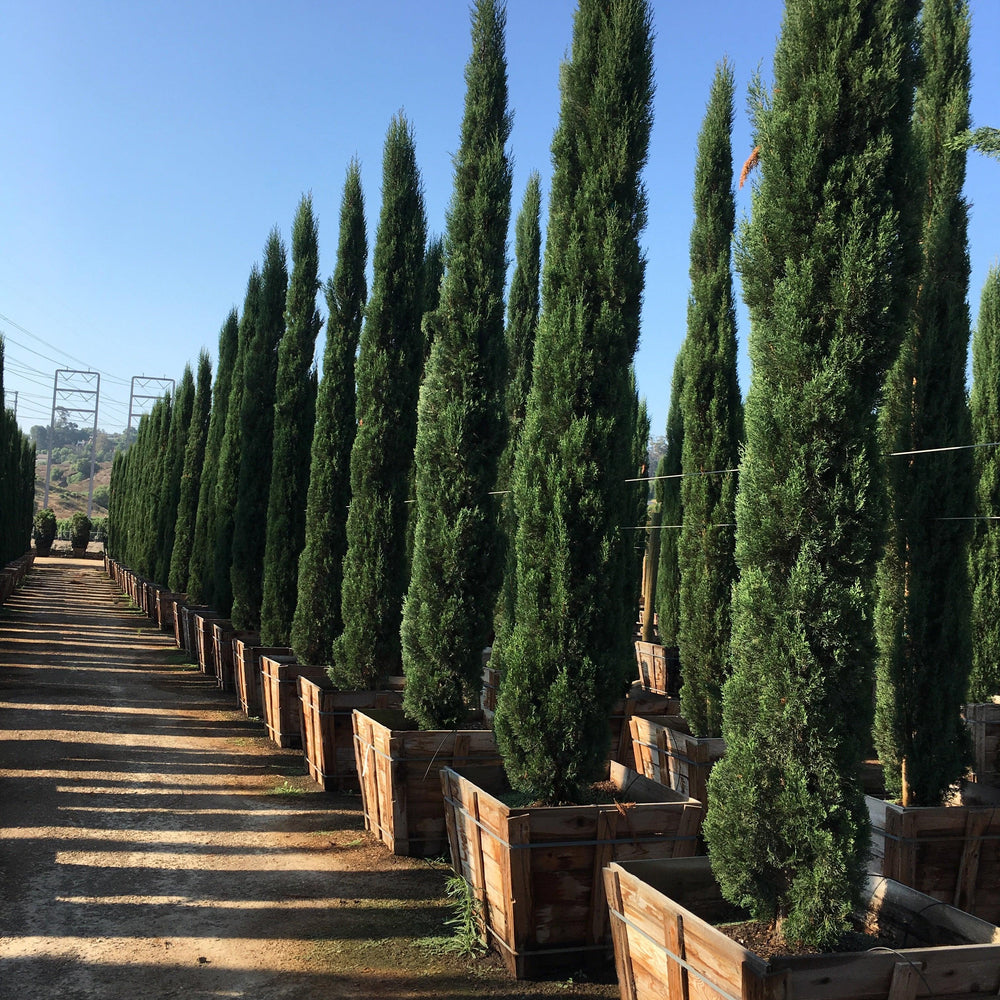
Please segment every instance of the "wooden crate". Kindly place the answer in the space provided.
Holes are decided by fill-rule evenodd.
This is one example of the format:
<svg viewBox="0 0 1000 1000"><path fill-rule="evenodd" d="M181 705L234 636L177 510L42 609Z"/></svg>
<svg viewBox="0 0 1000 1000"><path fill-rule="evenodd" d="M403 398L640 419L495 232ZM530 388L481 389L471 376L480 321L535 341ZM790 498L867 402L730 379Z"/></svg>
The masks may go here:
<svg viewBox="0 0 1000 1000"><path fill-rule="evenodd" d="M313 680L325 677L325 667L300 664L290 649L285 648L279 652L275 651L260 655L262 703L262 714L269 738L281 748L302 748L301 715L299 704L297 679L301 674Z"/></svg>
<svg viewBox="0 0 1000 1000"><path fill-rule="evenodd" d="M484 938L500 952L510 972L519 978L547 974L555 969L611 962L608 910L600 871L613 860L691 856L697 849L703 806L616 764L611 765L611 778L622 791L628 804L511 808L499 797L509 790L502 768L441 769L449 843L453 867L464 877L482 904Z"/></svg>
<svg viewBox="0 0 1000 1000"><path fill-rule="evenodd" d="M209 609L200 609L191 613L191 628L193 636L197 661L202 672L213 677L215 673L214 656L214 634L212 628L213 622L222 618L218 613Z"/></svg>
<svg viewBox="0 0 1000 1000"><path fill-rule="evenodd" d="M184 595L166 590L160 590L157 594L157 610L156 619L161 630L173 633L176 603L178 599L182 599Z"/></svg>
<svg viewBox="0 0 1000 1000"><path fill-rule="evenodd" d="M355 708L384 709L401 707L403 678L391 679L386 691L337 691L328 677L310 678L301 675L297 678L303 746L310 777L329 792L360 791L354 749L353 712Z"/></svg>
<svg viewBox="0 0 1000 1000"><path fill-rule="evenodd" d="M395 855L429 857L445 854L448 844L440 772L443 767L500 766L501 760L492 729L482 727L482 715L470 716L471 728L422 731L399 710L356 709L353 714L354 746L366 828L381 840Z"/></svg>
<svg viewBox="0 0 1000 1000"><path fill-rule="evenodd" d="M236 631L233 626L231 620L219 618L211 621L213 657L212 655L213 670L218 688L226 692L231 692L235 690L234 658L233 642Z"/></svg>
<svg viewBox="0 0 1000 1000"><path fill-rule="evenodd" d="M891 946L856 952L776 957L768 961L746 949L713 925L746 917L723 900L706 857L612 864L603 871L610 912L621 1000L793 1000L798 997L823 1000L912 1000L918 995L954 998L995 996L1000 988L1000 932L996 927L889 879L868 878L864 929L887 934Z"/></svg>
<svg viewBox="0 0 1000 1000"><path fill-rule="evenodd" d="M973 746L973 780L979 783L994 786L1000 786L1000 698L989 702L965 705L965 720L971 732Z"/></svg>
<svg viewBox="0 0 1000 1000"><path fill-rule="evenodd" d="M719 738L701 738L690 735L685 719L679 715L646 717L637 715L630 718L630 728L637 770L645 776L707 804L707 781L714 763L722 757L725 749L724 739Z"/></svg>
<svg viewBox="0 0 1000 1000"><path fill-rule="evenodd" d="M610 725L611 730L610 759L618 762L628 768L642 770L636 766L630 723L633 716L669 716L680 715L679 699L652 692L642 687L640 681L634 681L625 698L616 703L612 710Z"/></svg>
<svg viewBox="0 0 1000 1000"><path fill-rule="evenodd" d="M648 691L674 697L679 696L680 684L680 667L677 647L666 647L656 643L637 640L634 644L641 686Z"/></svg>
<svg viewBox="0 0 1000 1000"><path fill-rule="evenodd" d="M260 662L260 656L269 654L280 655L289 653L286 647L266 647L261 645L259 633L240 631L233 634L234 677L237 699L241 710L250 718L262 717L263 709L262 682Z"/></svg>
<svg viewBox="0 0 1000 1000"><path fill-rule="evenodd" d="M1000 808L996 805L949 805L937 807L904 807L869 796L866 800L872 827L871 871L896 880L938 900L955 906L993 923L1000 923Z"/></svg>

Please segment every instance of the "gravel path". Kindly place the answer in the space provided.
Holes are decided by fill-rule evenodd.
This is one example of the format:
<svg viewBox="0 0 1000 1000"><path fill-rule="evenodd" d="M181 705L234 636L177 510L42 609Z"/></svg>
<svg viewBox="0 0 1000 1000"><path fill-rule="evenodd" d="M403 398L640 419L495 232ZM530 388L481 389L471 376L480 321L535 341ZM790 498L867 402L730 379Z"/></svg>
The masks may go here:
<svg viewBox="0 0 1000 1000"><path fill-rule="evenodd" d="M357 797L326 795L305 775L300 751L281 750L174 647L173 641L127 604L94 560L38 559L25 587L0 610L0 1000L131 1000L138 998L244 997L253 1000L359 997L618 997L617 986L573 983L511 983L492 958L472 962L442 953L444 865L394 857L364 831Z"/></svg>

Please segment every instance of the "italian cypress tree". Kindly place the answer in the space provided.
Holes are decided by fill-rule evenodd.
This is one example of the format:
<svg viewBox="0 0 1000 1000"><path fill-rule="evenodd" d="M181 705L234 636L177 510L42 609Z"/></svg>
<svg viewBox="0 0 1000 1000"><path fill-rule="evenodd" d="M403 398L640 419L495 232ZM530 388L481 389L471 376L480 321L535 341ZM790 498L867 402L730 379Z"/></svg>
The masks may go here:
<svg viewBox="0 0 1000 1000"><path fill-rule="evenodd" d="M24 554L30 544L34 502L34 476L35 447L19 429L13 410L7 408L4 391L5 339L0 335L0 567Z"/></svg>
<svg viewBox="0 0 1000 1000"><path fill-rule="evenodd" d="M197 383L189 425L181 479L168 584L171 590L178 592L186 592L197 513L211 405L211 363L207 351L202 351L199 357Z"/></svg>
<svg viewBox="0 0 1000 1000"><path fill-rule="evenodd" d="M505 146L510 134L505 51L505 13L494 0L477 0L472 13L472 54L466 69L467 89L461 141L456 159L454 191L447 218L446 267L438 309L426 318L433 340L419 399L415 460L417 518L412 571L404 608L401 637L405 676L404 708L423 728L450 728L461 722L468 704L477 702L482 676L481 650L489 641L503 561L497 497L492 495L505 439L504 386L506 367L503 296L506 271L506 238L510 213L511 170Z"/></svg>
<svg viewBox="0 0 1000 1000"><path fill-rule="evenodd" d="M994 266L989 272L982 291L977 325L972 343L972 364L973 374L970 404L974 444L981 445L974 452L977 520L971 546L973 667L970 682L970 701L982 702L1000 693L1000 621L996 612L1000 605L1000 535L994 521L986 520L1000 515L1000 452L996 447L982 447L1000 441L1000 267Z"/></svg>
<svg viewBox="0 0 1000 1000"><path fill-rule="evenodd" d="M356 367L358 426L350 461L352 497L347 522L348 548L344 559L342 594L343 633L335 643L332 677L341 688L370 688L400 670L400 623L406 583L406 503L416 430L416 407L424 345L420 328L424 299L425 212L412 132L403 115L397 115L388 129L383 162L383 202L375 241L372 295L367 307Z"/></svg>
<svg viewBox="0 0 1000 1000"><path fill-rule="evenodd" d="M731 588L736 579L734 513L737 480L735 474L715 474L737 467L742 429L742 409L737 376L737 343L731 259L735 212L732 176L733 71L725 61L717 68L698 145L694 194L695 218L690 241L690 294L684 356L685 369L681 399L684 426L681 487L683 518L678 554L680 573L678 648L682 665L681 710L695 736L718 736L721 730L722 686L729 669Z"/></svg>
<svg viewBox="0 0 1000 1000"><path fill-rule="evenodd" d="M225 429L238 343L238 319L235 307L229 313L220 331L215 382L199 487L198 507L188 575L187 590L189 598L198 603L213 604L215 600L213 571L216 524L216 488L218 479L221 448Z"/></svg>
<svg viewBox="0 0 1000 1000"><path fill-rule="evenodd" d="M248 279L243 309L238 328L237 349L221 447L216 487L213 574L211 590L217 610L229 616L233 605L233 594L231 578L236 509L239 492L242 444L240 424L244 394L246 359L257 328L262 288L262 276L255 264Z"/></svg>
<svg viewBox="0 0 1000 1000"><path fill-rule="evenodd" d="M630 541L634 554L633 581L633 597L629 614L629 624L634 626L637 622L639 605L642 594L643 573L647 534L650 514L649 503L649 441L651 426L646 399L639 396L633 367L632 381L635 404L635 418L633 438L633 472L630 478L634 480L635 512L626 536Z"/></svg>
<svg viewBox="0 0 1000 1000"><path fill-rule="evenodd" d="M560 121L553 140L554 169L543 275L542 312L535 347L533 380L513 476L518 576L515 623L509 640L498 646L503 677L495 720L497 738L512 785L551 802L573 800L602 772L607 753L608 713L634 663L631 638L633 556L629 528L636 513L632 463L635 411L631 366L638 339L644 263L638 240L646 219L646 196L639 176L647 157L652 103L652 30L648 5L640 0L614 3L581 0L575 15L571 56L562 69Z"/></svg>
<svg viewBox="0 0 1000 1000"><path fill-rule="evenodd" d="M177 388L171 413L167 450L164 457L164 469L157 515L157 553L153 578L160 582L168 580L174 540L174 533L180 499L181 485L189 427L194 405L195 383L190 365L185 365L181 381Z"/></svg>
<svg viewBox="0 0 1000 1000"><path fill-rule="evenodd" d="M291 644L300 663L332 664L334 641L342 630L341 589L344 556L347 548L346 524L350 493L350 457L356 429L355 360L367 294L365 273L368 251L359 163L355 161L349 165L341 202L339 239L336 268L325 289L328 313L322 380L319 385L307 501L305 545L299 561L298 596L293 622Z"/></svg>
<svg viewBox="0 0 1000 1000"><path fill-rule="evenodd" d="M305 539L305 521L315 406L314 382L308 377L315 353L315 342L322 324L316 305L316 294L319 288L317 231L310 196L303 197L293 224L292 239L293 270L288 287L284 333L279 346L275 399L272 467L268 505L261 618L261 639L265 645L288 646L298 591L298 563Z"/></svg>
<svg viewBox="0 0 1000 1000"><path fill-rule="evenodd" d="M507 440L497 473L497 489L501 494L501 520L506 539L504 572L494 625L497 634L503 634L513 623L516 589L516 557L513 541L516 525L510 483L531 384L534 348L540 309L541 246L540 212L541 202L539 173L532 172L528 180L520 212L515 223L515 265L508 296L505 335L509 374L506 392Z"/></svg>
<svg viewBox="0 0 1000 1000"><path fill-rule="evenodd" d="M757 919L777 919L786 939L825 945L840 935L861 895L868 852L868 818L859 777L870 736L875 645L871 617L875 571L886 527L881 455L874 415L887 371L898 351L910 310L918 237L909 168L916 0L789 0L774 60L774 91L754 93L754 132L762 166L749 223L741 230L736 256L751 320L752 378L745 405L746 440L736 510L738 567L732 622L732 673L724 688L723 730L727 751L710 776L705 831L714 870L726 899L748 906Z"/></svg>
<svg viewBox="0 0 1000 1000"><path fill-rule="evenodd" d="M167 393L153 405L150 414L150 422L148 448L149 453L138 486L137 524L138 528L136 535L140 549L136 569L139 574L155 580L157 576L161 539L159 534L160 512L164 497L164 486L167 480L170 431L173 403L171 393Z"/></svg>
<svg viewBox="0 0 1000 1000"><path fill-rule="evenodd" d="M445 255L444 240L441 236L435 236L429 240L425 256L424 277L423 311L425 315L436 311L440 302L441 284L444 275L445 263ZM422 322L422 328L424 336L424 368L429 357L432 341L432 334L430 329Z"/></svg>
<svg viewBox="0 0 1000 1000"><path fill-rule="evenodd" d="M667 647L677 647L680 622L680 575L679 552L680 527L683 521L681 476L684 432L683 413L681 405L684 377L683 341L674 364L666 430L666 449L656 469L656 497L660 505L661 535L656 594L656 607L661 643Z"/></svg>
<svg viewBox="0 0 1000 1000"><path fill-rule="evenodd" d="M879 568L876 631L879 644L875 741L885 772L887 793L914 805L938 805L966 768L969 754L967 730L961 714L971 669L970 592L968 554L974 496L971 450L890 457L886 462L890 509L888 542ZM969 19L965 3L954 0L924 0L920 31L923 76L914 107L914 134L918 160L927 174L922 223L923 257L913 320L887 382L880 428L886 452L907 452L969 444L972 435L964 384L971 322L966 301L968 287L967 206L962 196L966 153L948 148L947 140L967 129L969 122ZM907 768L906 789L900 772L903 760Z"/></svg>
<svg viewBox="0 0 1000 1000"><path fill-rule="evenodd" d="M244 389L240 409L239 433L241 440L239 481L233 531L231 579L233 596L232 620L235 628L255 631L260 628L267 518L272 464L278 348L285 331L284 315L288 284L285 248L275 227L271 232L264 250L259 308L253 336L244 358L243 377Z"/></svg>

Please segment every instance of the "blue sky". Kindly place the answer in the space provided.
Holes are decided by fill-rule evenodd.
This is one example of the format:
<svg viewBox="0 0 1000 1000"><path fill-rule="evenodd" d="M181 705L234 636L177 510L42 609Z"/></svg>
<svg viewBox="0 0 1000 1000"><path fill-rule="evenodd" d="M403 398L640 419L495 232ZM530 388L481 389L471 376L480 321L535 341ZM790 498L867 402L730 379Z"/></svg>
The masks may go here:
<svg viewBox="0 0 1000 1000"><path fill-rule="evenodd" d="M469 49L468 4L463 0L424 4L398 0L263 3L259 0L76 0L0 1L0 64L5 68L5 98L0 104L0 331L7 339L6 389L17 394L22 427L49 421L54 368L95 368L103 374L99 426L112 431L125 428L132 375L178 377L203 346L216 353L219 327L232 305L241 305L247 277L275 224L287 240L301 194L311 191L319 224L322 279L333 270L341 192L347 164L354 155L360 159L372 247L379 208L382 146L390 118L401 108L413 125L431 232L443 232L464 97L463 72ZM656 117L646 174L650 221L643 238L648 261L642 339L636 359L640 390L647 397L654 435L664 429L675 353L684 334L695 147L715 66L726 55L734 64L738 88L734 151L736 171L751 150L745 86L758 67L768 76L784 5L778 0L655 0ZM514 217L530 170L540 170L545 198L551 171L549 146L558 117L558 66L569 48L574 4L568 0L508 0L508 70L513 121ZM1000 257L1000 163L973 154L965 193L972 203L970 299L974 318L987 268ZM973 123L1000 126L1000 1L972 0ZM741 386L747 387L746 318L741 310ZM738 194L738 213L749 211L749 185Z"/></svg>

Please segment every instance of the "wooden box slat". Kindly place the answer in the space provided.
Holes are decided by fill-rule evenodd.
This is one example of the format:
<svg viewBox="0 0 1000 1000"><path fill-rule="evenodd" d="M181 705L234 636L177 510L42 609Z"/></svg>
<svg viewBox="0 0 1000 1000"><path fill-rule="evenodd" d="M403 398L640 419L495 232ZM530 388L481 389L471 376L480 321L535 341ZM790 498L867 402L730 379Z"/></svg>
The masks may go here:
<svg viewBox="0 0 1000 1000"><path fill-rule="evenodd" d="M234 659L233 642L236 632L231 620L218 618L211 622L213 645L212 662L217 685L221 691L232 692L235 688Z"/></svg>
<svg viewBox="0 0 1000 1000"><path fill-rule="evenodd" d="M261 646L259 634L252 632L235 632L233 640L234 676L237 699L241 709L249 718L260 718L263 712L262 677L260 663L261 656L270 654L279 655L289 652L286 647Z"/></svg>
<svg viewBox="0 0 1000 1000"><path fill-rule="evenodd" d="M447 827L453 866L468 882L483 905L485 938L500 952L511 973L520 978L563 966L575 966L609 959L610 937L601 871L603 864L621 858L683 857L696 853L703 806L612 762L610 779L621 789L631 784L636 800L626 804L511 808L498 797L507 787L501 768L442 768L441 779L448 814Z"/></svg>
<svg viewBox="0 0 1000 1000"><path fill-rule="evenodd" d="M355 753L366 826L396 854L403 856L432 857L444 853L447 845L446 823L439 773L443 767L476 764L500 765L500 759L492 729L485 728L421 731L399 710L356 709L353 715ZM482 716L472 716L473 721L480 721Z"/></svg>
<svg viewBox="0 0 1000 1000"><path fill-rule="evenodd" d="M658 643L636 640L635 651L639 675L639 684L647 691L666 696L677 696L679 692L679 669L678 652L676 647L665 647Z"/></svg>

